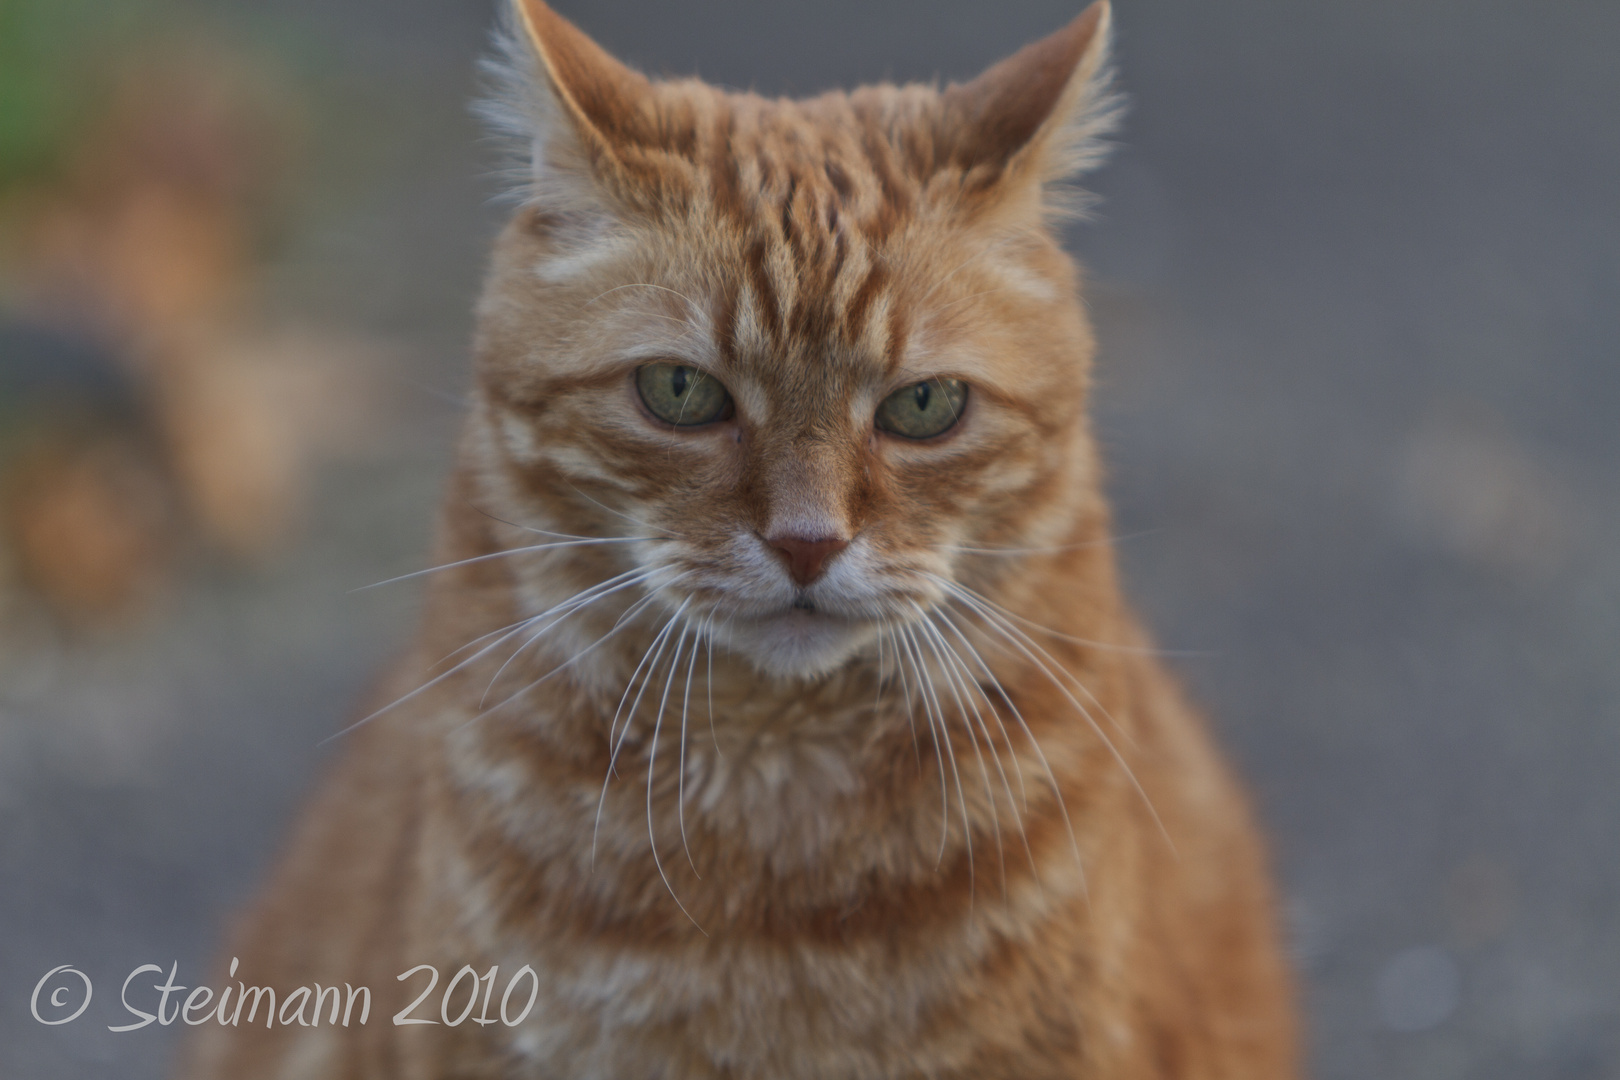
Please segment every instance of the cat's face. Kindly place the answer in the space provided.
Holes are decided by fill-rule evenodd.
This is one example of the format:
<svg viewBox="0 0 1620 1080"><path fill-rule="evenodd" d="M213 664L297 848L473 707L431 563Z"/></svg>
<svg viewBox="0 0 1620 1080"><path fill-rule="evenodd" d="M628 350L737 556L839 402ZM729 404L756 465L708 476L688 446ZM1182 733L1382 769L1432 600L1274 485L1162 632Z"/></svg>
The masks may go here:
<svg viewBox="0 0 1620 1080"><path fill-rule="evenodd" d="M1087 137L1107 11L1100 9L963 88L880 87L798 103L724 94L700 83L650 84L619 66L547 9L532 1L522 8L540 63L526 114L537 149L533 199L505 233L481 314L479 420L507 513L526 524L570 535L639 538L614 550L662 607L769 671L790 676L826 672L871 642L883 626L910 622L945 599L945 581L984 581L988 552L1059 542L1095 486L1082 410L1092 345L1069 262L1044 230L1042 187Z"/></svg>

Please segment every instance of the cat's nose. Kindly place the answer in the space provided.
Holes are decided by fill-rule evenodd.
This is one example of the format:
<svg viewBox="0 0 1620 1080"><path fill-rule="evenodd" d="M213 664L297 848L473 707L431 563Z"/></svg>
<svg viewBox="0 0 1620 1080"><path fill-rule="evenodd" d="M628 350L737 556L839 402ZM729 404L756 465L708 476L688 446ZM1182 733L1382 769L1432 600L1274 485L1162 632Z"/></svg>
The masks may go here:
<svg viewBox="0 0 1620 1080"><path fill-rule="evenodd" d="M766 543L784 557L791 577L795 583L802 587L808 586L822 575L828 562L839 552L848 547L848 541L837 537L827 537L811 538L787 535L765 536Z"/></svg>

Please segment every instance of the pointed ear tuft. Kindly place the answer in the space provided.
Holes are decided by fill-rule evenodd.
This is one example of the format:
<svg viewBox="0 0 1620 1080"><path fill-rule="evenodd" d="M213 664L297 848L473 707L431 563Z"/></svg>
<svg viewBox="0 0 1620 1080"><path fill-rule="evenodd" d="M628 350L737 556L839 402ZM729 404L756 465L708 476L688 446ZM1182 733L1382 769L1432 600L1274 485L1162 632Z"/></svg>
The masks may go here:
<svg viewBox="0 0 1620 1080"><path fill-rule="evenodd" d="M567 216L611 214L599 173L613 167L616 147L645 145L658 137L652 86L646 78L619 62L541 0L513 0L497 34L495 54L483 65L494 86L478 109L497 135L513 143L522 162L517 193L522 202L550 213Z"/></svg>
<svg viewBox="0 0 1620 1080"><path fill-rule="evenodd" d="M614 144L649 144L658 138L651 83L646 77L620 63L571 23L552 10L543 0L513 0L527 37L540 60L552 90L574 124L581 139L598 145L592 149L607 153Z"/></svg>
<svg viewBox="0 0 1620 1080"><path fill-rule="evenodd" d="M1070 179L1098 165L1108 149L1103 140L1117 122L1121 100L1110 90L1111 76L1108 66L1111 19L1109 0L1097 0L1064 28L1002 60L970 82L948 86L942 96L947 122L957 129L952 155L965 170L986 166L991 172L1028 174L1040 184Z"/></svg>

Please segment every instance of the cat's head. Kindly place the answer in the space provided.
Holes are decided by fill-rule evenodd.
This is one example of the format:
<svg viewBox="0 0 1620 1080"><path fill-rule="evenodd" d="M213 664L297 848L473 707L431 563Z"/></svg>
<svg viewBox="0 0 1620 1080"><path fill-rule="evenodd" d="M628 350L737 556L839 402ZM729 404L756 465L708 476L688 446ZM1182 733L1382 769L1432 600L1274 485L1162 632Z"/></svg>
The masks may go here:
<svg viewBox="0 0 1620 1080"><path fill-rule="evenodd" d="M1092 345L1072 266L1049 232L1068 179L1097 160L1114 107L1106 86L1107 0L965 85L877 86L795 102L726 92L696 81L653 82L626 68L538 0L518 0L496 120L526 146L521 207L501 240L480 314L476 451L491 515L565 535L642 538L615 547L624 570L649 572L639 587L771 673L808 676L832 669L873 641L882 625L910 622L947 599L947 582L972 582L1009 565L982 553L1065 543L1097 505L1095 468L1083 410Z"/></svg>

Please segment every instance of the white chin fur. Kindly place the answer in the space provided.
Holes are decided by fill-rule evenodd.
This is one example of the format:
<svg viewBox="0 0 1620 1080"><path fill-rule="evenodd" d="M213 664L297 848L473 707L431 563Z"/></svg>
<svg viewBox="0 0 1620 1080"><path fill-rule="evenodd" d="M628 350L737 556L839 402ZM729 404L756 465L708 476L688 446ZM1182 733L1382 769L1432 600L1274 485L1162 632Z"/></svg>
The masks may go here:
<svg viewBox="0 0 1620 1080"><path fill-rule="evenodd" d="M745 657L763 672L782 677L815 677L832 671L851 658L872 635L869 628L837 618L791 611L781 615L736 623L730 630L724 643L729 650Z"/></svg>

